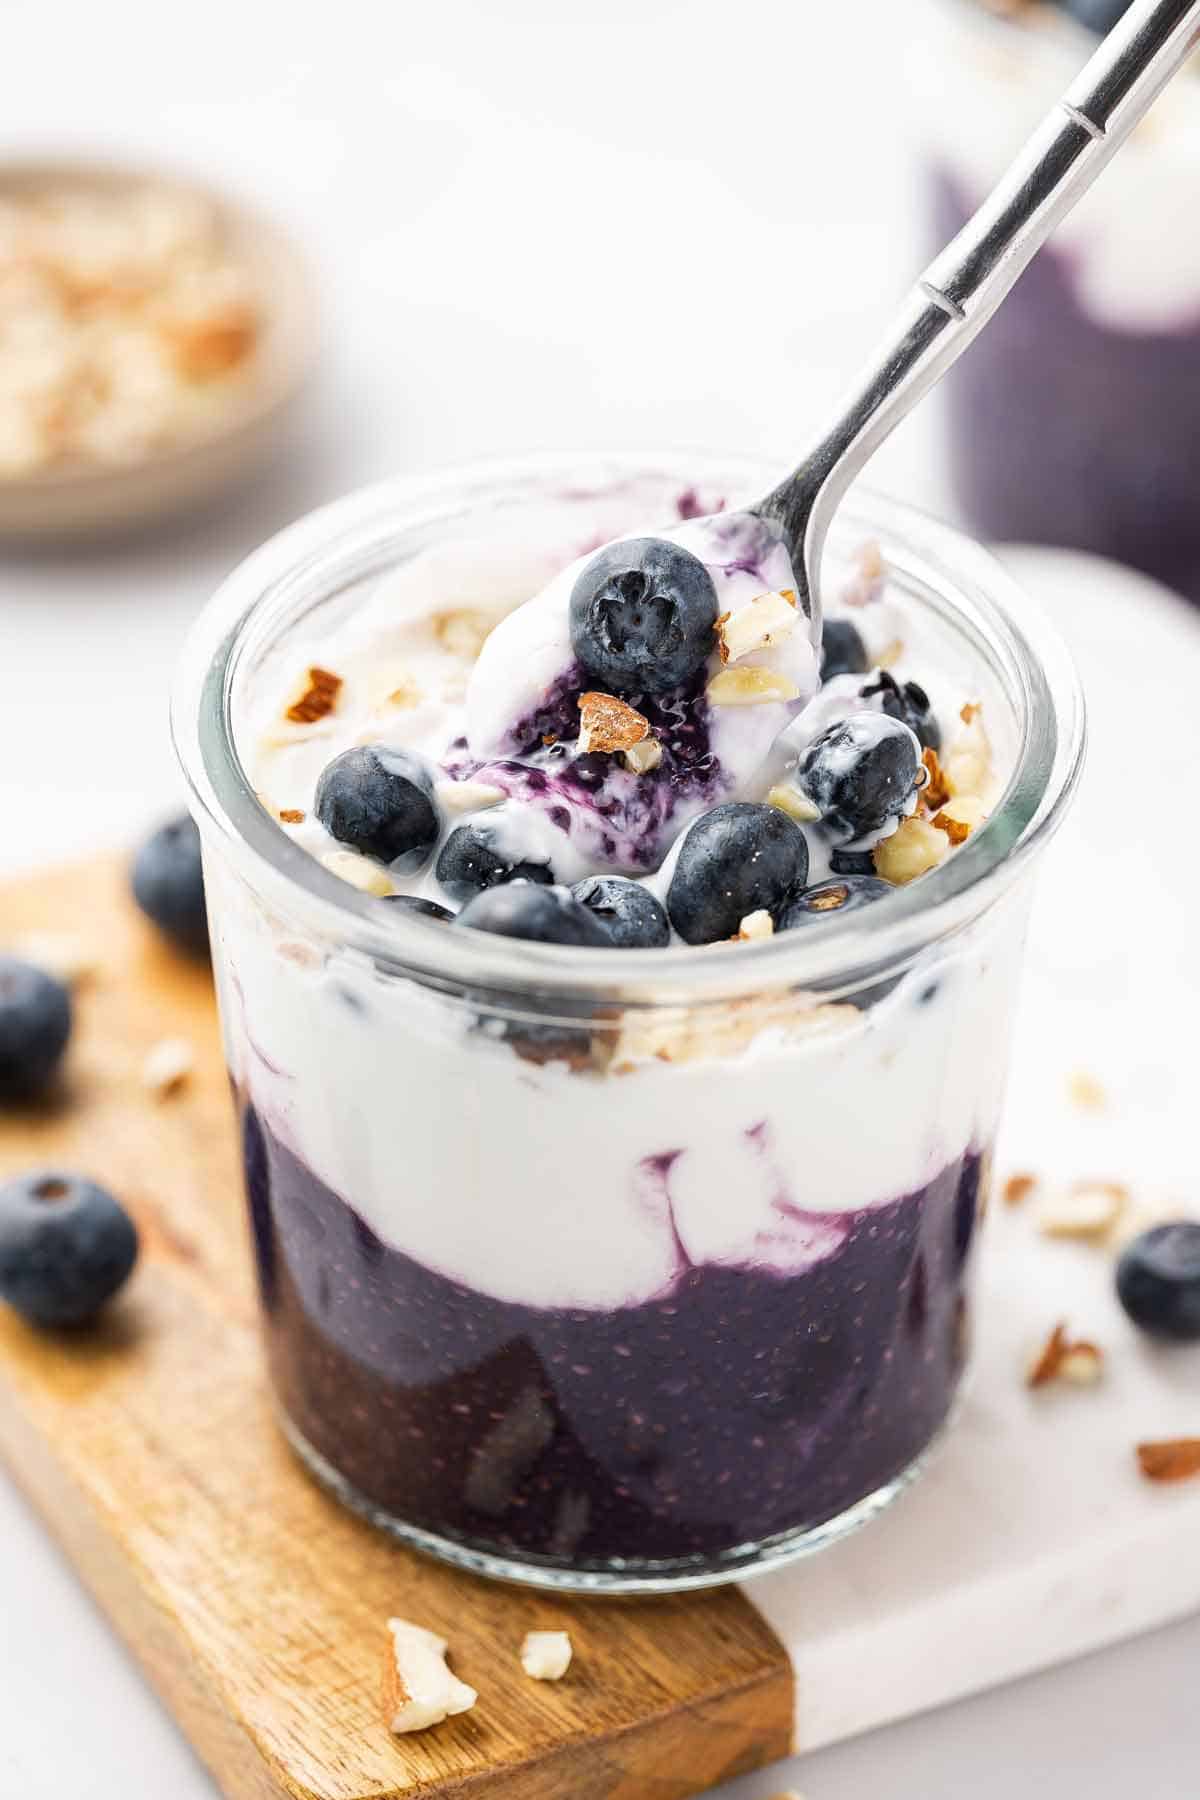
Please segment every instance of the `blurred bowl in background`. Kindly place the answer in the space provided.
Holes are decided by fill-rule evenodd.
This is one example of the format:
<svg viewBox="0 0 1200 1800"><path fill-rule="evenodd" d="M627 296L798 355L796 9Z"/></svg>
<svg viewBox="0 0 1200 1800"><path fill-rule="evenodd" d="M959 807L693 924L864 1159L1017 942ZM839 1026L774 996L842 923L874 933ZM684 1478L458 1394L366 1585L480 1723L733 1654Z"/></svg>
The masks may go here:
<svg viewBox="0 0 1200 1800"><path fill-rule="evenodd" d="M58 539L136 526L212 499L284 451L293 414L314 366L319 338L315 280L300 248L258 210L196 181L151 169L65 158L0 162L0 540Z"/></svg>

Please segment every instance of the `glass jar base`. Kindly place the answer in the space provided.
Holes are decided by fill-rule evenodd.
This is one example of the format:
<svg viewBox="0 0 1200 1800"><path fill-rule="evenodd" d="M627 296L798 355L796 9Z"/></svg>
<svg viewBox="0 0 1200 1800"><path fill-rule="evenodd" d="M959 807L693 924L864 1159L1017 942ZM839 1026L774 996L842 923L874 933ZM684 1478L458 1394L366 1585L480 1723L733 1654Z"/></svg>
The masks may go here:
<svg viewBox="0 0 1200 1800"><path fill-rule="evenodd" d="M924 1450L890 1480L828 1521L741 1544L719 1554L660 1560L619 1559L580 1565L549 1557L500 1554L468 1539L440 1535L410 1524L389 1513L356 1489L315 1449L282 1411L278 1415L283 1434L309 1473L345 1507L405 1545L468 1572L516 1585L565 1593L620 1596L666 1594L705 1589L747 1580L825 1549L870 1522L921 1475L954 1424L959 1403Z"/></svg>

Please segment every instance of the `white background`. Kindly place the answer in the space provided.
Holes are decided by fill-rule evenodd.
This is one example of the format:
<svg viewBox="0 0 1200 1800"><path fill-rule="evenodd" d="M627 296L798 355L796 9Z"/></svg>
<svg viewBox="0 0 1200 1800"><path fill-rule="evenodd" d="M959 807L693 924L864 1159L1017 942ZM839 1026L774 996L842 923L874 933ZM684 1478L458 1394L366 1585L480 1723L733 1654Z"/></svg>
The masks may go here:
<svg viewBox="0 0 1200 1800"><path fill-rule="evenodd" d="M269 476L207 517L104 548L0 558L0 869L16 868L132 837L179 795L165 733L165 689L179 637L219 576L260 538L315 502L382 475L521 447L693 444L795 452L871 342L918 263L918 205L904 109L903 47L925 16L918 0L606 0L605 5L553 0L344 0L341 5L219 0L189 9L143 1L0 0L4 76L0 152L97 148L149 156L213 176L266 204L307 242L324 282L327 345L307 421ZM1106 1800L1185 1800L1196 1791L1198 1621L1106 1655L815 1756L789 1775L812 1800L926 1800L943 1794L1002 1800L1027 1790ZM211 1800L214 1790L17 1496L0 1478L0 1797ZM882 453L874 478L907 498L945 506L934 422L920 415ZM738 1785L738 1800L775 1792L779 1773Z"/></svg>

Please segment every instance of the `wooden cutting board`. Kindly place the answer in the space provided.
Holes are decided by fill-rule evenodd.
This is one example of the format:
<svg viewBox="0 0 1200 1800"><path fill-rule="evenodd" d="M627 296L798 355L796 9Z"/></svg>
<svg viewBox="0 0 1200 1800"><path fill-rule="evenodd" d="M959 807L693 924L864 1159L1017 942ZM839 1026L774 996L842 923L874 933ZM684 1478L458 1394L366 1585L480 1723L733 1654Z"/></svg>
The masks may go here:
<svg viewBox="0 0 1200 1800"><path fill-rule="evenodd" d="M120 1194L137 1216L145 1251L134 1281L99 1330L73 1338L38 1336L0 1306L0 1450L227 1794L235 1800L374 1800L406 1796L533 1800L677 1800L788 1753L795 1682L781 1642L739 1591L641 1602L569 1602L481 1582L405 1551L342 1511L302 1473L274 1427L261 1359L229 1099L209 977L162 948L128 902L124 865L113 859L58 871L0 890L0 944L34 931L70 933L98 958L98 970L78 991L78 1023L61 1100L34 1113L0 1114L0 1174L50 1163L91 1173ZM476 1709L425 1734L394 1739L383 1726L379 1695L387 1617L398 1613L449 1638L454 1670L481 1693ZM149 1047L166 1036L184 1036L195 1049L195 1072L180 1093L156 1102L141 1084L141 1066ZM564 1682L536 1684L521 1672L516 1653L526 1630L569 1628L576 1658Z"/></svg>

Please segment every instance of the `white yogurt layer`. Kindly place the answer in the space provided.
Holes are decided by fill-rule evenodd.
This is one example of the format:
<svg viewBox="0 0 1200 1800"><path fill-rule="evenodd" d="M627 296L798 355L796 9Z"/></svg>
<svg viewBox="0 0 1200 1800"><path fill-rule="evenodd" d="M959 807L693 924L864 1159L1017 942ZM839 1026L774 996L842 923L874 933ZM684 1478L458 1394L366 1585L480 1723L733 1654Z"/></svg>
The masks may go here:
<svg viewBox="0 0 1200 1800"><path fill-rule="evenodd" d="M989 1140L999 1107L1020 926L1012 907L925 959L869 1009L764 999L714 1014L697 1010L601 1028L589 1066L533 1062L474 1008L372 968L338 946L304 940L258 906L229 869L209 870L227 1044L233 1077L273 1131L387 1243L443 1274L510 1301L599 1308L635 1303L661 1292L690 1264L751 1264L794 1273L838 1249L855 1213L912 1192L953 1159ZM565 607L579 564L603 539L648 528L630 496L623 517L589 503L524 514L510 533L425 554L343 603L328 630L281 645L259 673L238 741L265 806L304 817L286 828L317 857L338 850L312 814L317 777L335 754L364 741L416 749L437 765L463 736L477 759L505 751L510 730L572 666ZM885 585L869 553L834 572L831 611L849 607L873 657L928 689L943 729L945 765L959 759L984 802L995 796L1012 755L995 714L991 747L970 704L980 697L965 647ZM815 667L803 620L782 646L751 664L786 670L798 691L791 701L735 707L713 727L714 746L736 796L763 800L806 738L864 702L865 674L832 682L810 704ZM487 773L437 785L447 831L471 816L487 817L522 855L548 858L563 881L603 866L538 811L486 789ZM751 571L721 560L741 526L688 521L668 531L714 570L722 610L732 612L787 584L786 558L776 545ZM314 666L342 679L333 711L305 724L283 716ZM371 880L443 899L431 869L404 880L359 857ZM678 814L662 842L663 866L645 879L662 894L689 814ZM829 845L808 826L814 880L828 870Z"/></svg>
<svg viewBox="0 0 1200 1800"><path fill-rule="evenodd" d="M1200 235L1194 228L1195 196L1200 174L1200 90L1195 79L1186 76L1169 87L1091 191L1057 230L1046 254L1060 255L1086 312L1117 329L1142 332L1176 329L1200 322ZM981 201L1032 130L1078 74L1098 42L1055 5L1032 5L1011 21L998 20L977 0L940 0L937 25L920 40L911 60L911 82L920 125L935 160L952 176L970 207Z"/></svg>

